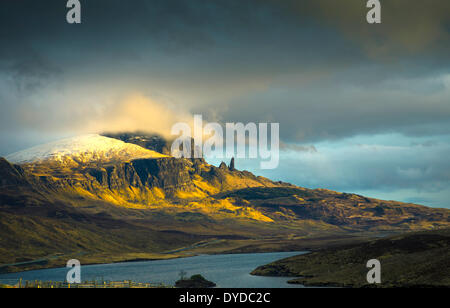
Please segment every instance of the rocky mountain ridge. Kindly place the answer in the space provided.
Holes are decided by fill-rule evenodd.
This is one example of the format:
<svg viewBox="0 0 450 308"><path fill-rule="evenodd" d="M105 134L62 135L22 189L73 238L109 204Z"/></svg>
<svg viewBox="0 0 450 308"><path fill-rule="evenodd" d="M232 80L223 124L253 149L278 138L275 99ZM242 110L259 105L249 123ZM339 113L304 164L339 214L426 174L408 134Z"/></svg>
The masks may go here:
<svg viewBox="0 0 450 308"><path fill-rule="evenodd" d="M103 201L119 206L138 209L149 208L163 209L169 207L200 211L207 215L232 217L236 212L238 217L266 221L292 222L303 220L322 222L335 226L354 228L369 228L382 226L403 228L409 225L419 228L433 228L447 225L449 221L449 210L428 208L423 206L392 201L386 201L350 194L341 193L320 189L313 190L256 176L249 172L236 170L233 158L228 167L224 162L218 167L209 164L203 159L185 159L153 154L152 149L161 149L169 145L162 137L131 134L119 134L114 138L95 136L89 136L89 140L106 144L117 148L116 139L121 149L125 146L140 154L131 160L127 151L119 151L122 157L116 156L114 160L92 159L89 153L82 153L89 158L80 158L76 164L67 164L65 159L39 160L12 165L4 159L0 160L0 170L3 182L25 187L55 199L62 195L66 198ZM144 151L149 151L151 157L147 158L138 157ZM111 152L106 146L102 151ZM251 213L247 218L245 213Z"/></svg>
<svg viewBox="0 0 450 308"><path fill-rule="evenodd" d="M125 157L108 160L71 158L29 161L16 165L0 157L0 232L4 235L0 240L1 263L11 263L23 257L30 258L46 256L52 253L82 251L93 262L105 262L105 255L126 253L139 254L144 252L154 254L210 238L235 238L239 246L241 239L260 240L266 238L295 239L313 236L334 236L359 233L398 232L444 228L450 226L450 211L446 209L436 209L414 204L380 200L322 189L307 189L287 183L273 181L246 171L239 171L232 160L228 167L224 162L218 167L209 164L203 159L174 158L163 154L159 157ZM167 143L157 136L143 136L128 134L120 137L120 142L138 146L139 152L167 147ZM65 242L65 236L73 236L72 240Z"/></svg>

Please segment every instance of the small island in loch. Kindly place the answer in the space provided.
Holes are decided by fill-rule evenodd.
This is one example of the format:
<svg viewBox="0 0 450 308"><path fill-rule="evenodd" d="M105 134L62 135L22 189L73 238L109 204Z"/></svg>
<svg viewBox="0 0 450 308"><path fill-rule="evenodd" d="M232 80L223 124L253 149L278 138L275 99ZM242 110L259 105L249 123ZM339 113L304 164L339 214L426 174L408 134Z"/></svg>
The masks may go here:
<svg viewBox="0 0 450 308"><path fill-rule="evenodd" d="M180 288L212 288L217 286L214 282L209 281L199 274L190 277L189 279L183 278L179 280L175 283L175 287Z"/></svg>

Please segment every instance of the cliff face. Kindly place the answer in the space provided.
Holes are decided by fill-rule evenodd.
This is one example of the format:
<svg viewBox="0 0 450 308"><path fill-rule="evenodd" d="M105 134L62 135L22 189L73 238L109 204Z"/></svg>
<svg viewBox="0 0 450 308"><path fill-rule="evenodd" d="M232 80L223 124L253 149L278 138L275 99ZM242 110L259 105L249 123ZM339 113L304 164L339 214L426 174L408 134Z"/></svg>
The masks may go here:
<svg viewBox="0 0 450 308"><path fill-rule="evenodd" d="M174 192L179 189L184 190L193 189L193 184L191 178L190 170L191 166L187 161L173 158L166 158L162 159L141 159L102 168L91 168L86 171L86 175L92 176L99 185L112 190L117 189L122 189L130 186L141 189L157 187L162 189L168 193Z"/></svg>
<svg viewBox="0 0 450 308"><path fill-rule="evenodd" d="M98 163L72 166L67 164L63 161L30 163L14 167L5 160L3 171L9 174L10 181L28 181L41 190L54 191L61 191L80 188L94 194L101 190L105 193L134 190L145 194L156 189L163 194L166 199L175 198L178 192L202 193L204 196L230 190L251 187L274 186L280 185L267 179L254 176L251 172L239 171L230 171L227 166L218 168L208 164L202 159L182 159L167 157L168 158L140 159L124 162L110 163L103 165Z"/></svg>

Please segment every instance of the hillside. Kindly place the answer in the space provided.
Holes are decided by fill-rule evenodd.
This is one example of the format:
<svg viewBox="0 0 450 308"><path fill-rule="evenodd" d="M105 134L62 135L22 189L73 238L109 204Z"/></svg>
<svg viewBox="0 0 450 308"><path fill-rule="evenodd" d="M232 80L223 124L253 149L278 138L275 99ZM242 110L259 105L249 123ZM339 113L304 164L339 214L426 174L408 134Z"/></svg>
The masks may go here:
<svg viewBox="0 0 450 308"><path fill-rule="evenodd" d="M450 229L411 233L380 239L358 244L347 245L324 249L309 254L292 257L259 267L252 272L253 275L272 276L282 276L301 277L292 280L288 283L294 283L317 286L362 287L370 286L366 280L366 275L369 269L365 267L367 261L371 259L378 259L381 264L381 284L376 287L450 287Z"/></svg>
<svg viewBox="0 0 450 308"><path fill-rule="evenodd" d="M307 241L322 237L328 242L358 240L381 233L393 233L450 227L450 210L429 208L419 205L373 199L357 195L319 189L311 190L257 176L247 171L240 171L222 164L218 167L209 164L203 159L178 159L156 152L167 148L167 142L157 135L117 134L110 137L95 135L84 136L40 146L8 156L15 164L0 158L0 232L4 235L0 239L0 264L21 265L9 266L7 270L17 270L37 265L35 261L44 258L47 263L38 266L51 266L62 255L76 255L84 262L104 262L120 260L177 257L201 252L256 251L304 248Z"/></svg>

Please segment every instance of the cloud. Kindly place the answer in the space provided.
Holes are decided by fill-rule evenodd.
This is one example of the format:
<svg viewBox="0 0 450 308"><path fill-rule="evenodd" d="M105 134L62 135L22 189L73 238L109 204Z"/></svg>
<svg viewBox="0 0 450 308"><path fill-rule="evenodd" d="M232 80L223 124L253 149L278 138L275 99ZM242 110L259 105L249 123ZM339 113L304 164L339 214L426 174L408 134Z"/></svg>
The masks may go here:
<svg viewBox="0 0 450 308"><path fill-rule="evenodd" d="M83 88L69 88L61 89L59 93L49 94L43 102L41 98L32 100L17 110L21 127L30 130L39 130L43 132L49 132L56 131L75 134L112 132L139 131L157 133L168 137L173 124L179 122L193 124L193 116L181 106L164 100L164 98L154 98L140 93L122 94L122 91L106 93L101 93L102 86L95 86L91 89Z"/></svg>
<svg viewBox="0 0 450 308"><path fill-rule="evenodd" d="M213 119L230 122L279 121L283 142L316 142L321 140L345 138L356 134L395 131L410 135L431 135L449 131L449 101L448 69L450 62L448 21L445 14L448 10L448 1L432 0L433 6L403 0L383 2L383 24L370 26L365 20L365 1L339 1L329 0L307 1L215 1L206 5L198 0L160 1L88 1L83 4L83 24L70 26L63 20L67 9L58 1L38 2L24 0L7 2L0 14L0 40L6 47L0 53L2 109L8 111L1 116L2 128L12 130L27 127L50 130L71 128L73 122L88 118L102 110L122 107L111 102L121 100L130 93L142 93L153 100L164 97L161 104L169 102ZM126 127L135 127L132 115L129 120L119 120Z"/></svg>
<svg viewBox="0 0 450 308"><path fill-rule="evenodd" d="M425 4L419 1L400 0L392 1L381 1L382 9L382 23L375 25L367 24L366 15L369 10L366 6L366 1L357 0L335 1L331 0L297 1L287 1L289 9L294 9L300 18L306 18L312 15L329 26L338 28L345 36L360 43L369 56L381 59L397 58L428 51L437 52L443 55L448 52L450 37L448 12L450 11L450 3L445 0L430 0Z"/></svg>
<svg viewBox="0 0 450 308"><path fill-rule="evenodd" d="M18 53L13 50L14 54L4 50L0 54L0 68L3 74L7 74L12 84L21 94L26 95L43 86L53 78L54 78L61 73L60 69L50 61L31 48L25 51L26 46Z"/></svg>
<svg viewBox="0 0 450 308"><path fill-rule="evenodd" d="M85 130L93 132L109 132L140 131L157 133L163 136L170 137L171 128L176 123L181 122L189 124L192 128L193 122L193 116L188 112L151 99L141 94L134 94L111 104L101 110L95 115L88 117L79 123Z"/></svg>
<svg viewBox="0 0 450 308"><path fill-rule="evenodd" d="M286 87L271 87L266 90L241 97L229 103L231 106L224 115L225 120L234 120L245 121L245 118L250 118L254 121L274 121L280 123L280 131L282 139L286 142L294 142L307 143L345 138L360 134L377 134L397 132L412 136L421 136L441 134L447 134L450 130L450 88L447 82L448 76L436 76L432 78L396 78L364 83L353 79L345 80L353 73L349 72L344 77L337 75L312 84L299 84L296 88Z"/></svg>

